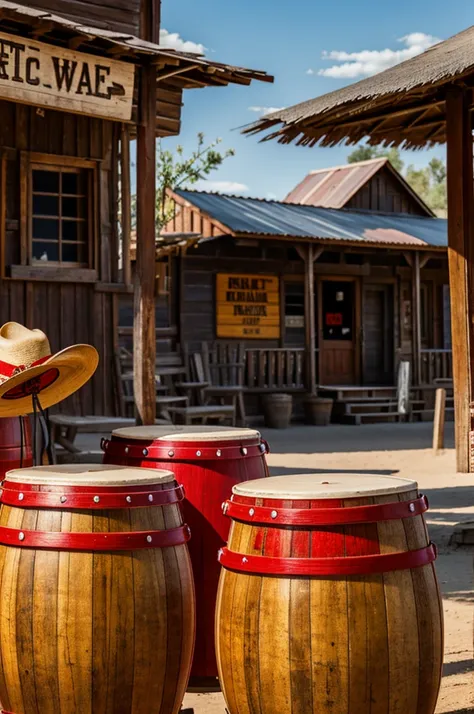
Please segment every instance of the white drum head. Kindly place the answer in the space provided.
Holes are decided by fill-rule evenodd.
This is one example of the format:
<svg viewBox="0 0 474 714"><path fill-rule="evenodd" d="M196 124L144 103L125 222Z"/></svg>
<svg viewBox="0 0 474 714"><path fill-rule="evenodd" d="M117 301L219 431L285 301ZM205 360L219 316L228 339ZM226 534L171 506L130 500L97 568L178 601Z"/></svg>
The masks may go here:
<svg viewBox="0 0 474 714"><path fill-rule="evenodd" d="M67 486L95 486L100 487L117 486L152 485L165 484L174 481L175 477L172 472L164 470L137 468L132 468L124 466L93 464L69 464L56 466L43 466L12 470L6 473L6 479L13 482L36 485Z"/></svg>
<svg viewBox="0 0 474 714"><path fill-rule="evenodd" d="M177 425L163 426L155 426L146 426L128 427L117 429L112 432L113 436L119 438L126 440L130 439L135 440L172 442L205 442L234 441L243 442L258 439L262 436L255 430L242 428L207 426L202 425L190 426L181 426Z"/></svg>
<svg viewBox="0 0 474 714"><path fill-rule="evenodd" d="M233 487L233 494L253 498L270 498L290 500L305 500L355 498L396 494L417 490L417 482L400 478L374 474L319 473L315 474L300 474L272 477L240 483Z"/></svg>

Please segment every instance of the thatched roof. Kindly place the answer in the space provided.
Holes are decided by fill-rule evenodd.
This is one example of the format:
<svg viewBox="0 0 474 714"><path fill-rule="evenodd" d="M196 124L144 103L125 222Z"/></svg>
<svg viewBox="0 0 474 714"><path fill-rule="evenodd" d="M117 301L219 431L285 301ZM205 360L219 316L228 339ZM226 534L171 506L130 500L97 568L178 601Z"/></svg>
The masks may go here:
<svg viewBox="0 0 474 714"><path fill-rule="evenodd" d="M256 133L281 125L278 129L265 136L263 140L276 139L281 143L290 143L296 140L298 144L331 146L341 142L356 143L366 136L370 136L370 143L383 143L414 148L445 142L445 96L450 86L459 83L469 86L474 86L474 25L466 30L432 47L421 54L374 76L322 96L267 115L245 129L244 133Z"/></svg>

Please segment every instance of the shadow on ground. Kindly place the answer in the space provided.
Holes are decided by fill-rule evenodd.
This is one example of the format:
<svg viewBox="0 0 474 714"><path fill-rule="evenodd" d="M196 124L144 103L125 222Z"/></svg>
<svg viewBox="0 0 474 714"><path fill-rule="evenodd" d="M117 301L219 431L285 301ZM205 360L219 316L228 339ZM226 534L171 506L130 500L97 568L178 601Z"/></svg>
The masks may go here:
<svg viewBox="0 0 474 714"><path fill-rule="evenodd" d="M278 467L271 466L270 469L270 476L283 476L299 474L351 474L372 475L374 474L386 476L391 476L399 472L396 470L379 470L375 469L365 470L358 469L352 470L342 469L300 468Z"/></svg>

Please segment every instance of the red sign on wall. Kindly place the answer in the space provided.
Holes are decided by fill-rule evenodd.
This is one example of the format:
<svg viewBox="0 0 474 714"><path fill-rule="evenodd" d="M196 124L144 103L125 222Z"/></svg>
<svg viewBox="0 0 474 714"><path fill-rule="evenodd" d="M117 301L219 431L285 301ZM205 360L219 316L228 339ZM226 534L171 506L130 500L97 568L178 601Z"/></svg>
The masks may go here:
<svg viewBox="0 0 474 714"><path fill-rule="evenodd" d="M343 323L343 317L342 313L326 313L326 325L331 326L341 326Z"/></svg>

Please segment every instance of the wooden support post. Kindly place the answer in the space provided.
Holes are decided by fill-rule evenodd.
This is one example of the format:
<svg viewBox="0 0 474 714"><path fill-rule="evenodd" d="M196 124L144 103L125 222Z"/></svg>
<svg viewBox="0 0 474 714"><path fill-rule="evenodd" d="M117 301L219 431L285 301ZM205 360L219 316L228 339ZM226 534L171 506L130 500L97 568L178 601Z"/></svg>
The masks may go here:
<svg viewBox="0 0 474 714"><path fill-rule="evenodd" d="M433 449L434 455L437 455L438 451L444 449L444 438L445 416L446 394L446 389L441 388L436 390L435 410L434 414L433 437Z"/></svg>
<svg viewBox="0 0 474 714"><path fill-rule="evenodd" d="M155 368L156 350L155 321L155 227L156 148L155 135L156 99L156 68L149 63L140 68L139 101L139 120L137 130L137 228L136 269L134 285L134 320L133 339L134 391L138 423L147 425L154 423L156 406Z"/></svg>
<svg viewBox="0 0 474 714"><path fill-rule="evenodd" d="M467 93L459 87L454 87L447 93L446 108L447 143L448 246L449 271L450 285L455 419L455 435L457 466L458 472L467 472L471 470L469 454L470 430L470 403L472 399L472 359L471 346L473 323L473 300L472 259L474 251L473 240L473 161L472 124Z"/></svg>
<svg viewBox="0 0 474 714"><path fill-rule="evenodd" d="M131 227L131 187L130 164L130 139L128 126L123 124L121 134L121 150L120 154L121 168L121 204L122 226L122 280L124 284L131 285L131 259L130 255Z"/></svg>
<svg viewBox="0 0 474 714"><path fill-rule="evenodd" d="M321 255L324 249L322 246L316 247L311 243L306 244L308 245L296 246L297 251L302 259L305 261L305 337L306 359L306 384L309 394L316 394L316 329L315 306L314 273L314 263Z"/></svg>
<svg viewBox="0 0 474 714"><path fill-rule="evenodd" d="M413 370L414 384L418 386L421 382L421 292L420 269L420 256L419 251L415 251L413 263L412 296L413 307L412 314L413 326L412 330L413 338Z"/></svg>

